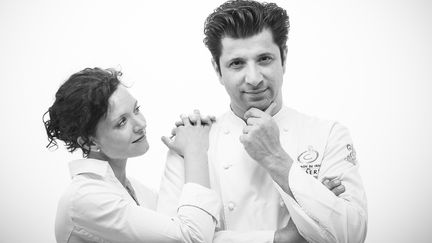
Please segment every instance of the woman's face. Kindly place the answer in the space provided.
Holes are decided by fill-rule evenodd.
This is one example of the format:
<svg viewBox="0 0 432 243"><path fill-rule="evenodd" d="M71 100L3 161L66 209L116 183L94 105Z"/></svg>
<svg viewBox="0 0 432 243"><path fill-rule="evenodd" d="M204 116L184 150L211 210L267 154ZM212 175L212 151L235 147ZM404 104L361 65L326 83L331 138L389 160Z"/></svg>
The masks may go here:
<svg viewBox="0 0 432 243"><path fill-rule="evenodd" d="M146 137L146 120L140 111L136 100L123 85L119 85L116 90L109 99L109 104L106 116L101 118L96 127L96 132L93 138L95 143L100 149L100 151L110 159L124 159L141 155L147 151L149 147Z"/></svg>

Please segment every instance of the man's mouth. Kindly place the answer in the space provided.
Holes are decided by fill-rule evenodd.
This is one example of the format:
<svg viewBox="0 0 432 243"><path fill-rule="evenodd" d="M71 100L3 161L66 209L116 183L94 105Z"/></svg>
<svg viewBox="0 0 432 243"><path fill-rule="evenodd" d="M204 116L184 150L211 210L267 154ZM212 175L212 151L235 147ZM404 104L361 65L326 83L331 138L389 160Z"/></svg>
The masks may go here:
<svg viewBox="0 0 432 243"><path fill-rule="evenodd" d="M144 138L145 140L146 135L145 137L145 134L139 137L139 138L132 142L132 143L136 143L142 141Z"/></svg>
<svg viewBox="0 0 432 243"><path fill-rule="evenodd" d="M264 92L268 89L266 88L264 89L250 90L243 91L245 92L243 93L250 94L259 94Z"/></svg>

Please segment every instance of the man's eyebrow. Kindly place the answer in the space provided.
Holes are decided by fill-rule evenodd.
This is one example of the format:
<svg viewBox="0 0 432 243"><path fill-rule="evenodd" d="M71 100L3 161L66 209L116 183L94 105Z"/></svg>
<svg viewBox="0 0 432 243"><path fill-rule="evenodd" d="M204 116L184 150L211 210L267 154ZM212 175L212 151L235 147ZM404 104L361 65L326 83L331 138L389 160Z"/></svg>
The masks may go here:
<svg viewBox="0 0 432 243"><path fill-rule="evenodd" d="M267 56L274 56L274 54L269 52L264 52L266 53L262 53L258 55L258 57Z"/></svg>
<svg viewBox="0 0 432 243"><path fill-rule="evenodd" d="M230 59L226 62L229 63L230 63L234 61L242 61L245 59L241 57L234 57Z"/></svg>

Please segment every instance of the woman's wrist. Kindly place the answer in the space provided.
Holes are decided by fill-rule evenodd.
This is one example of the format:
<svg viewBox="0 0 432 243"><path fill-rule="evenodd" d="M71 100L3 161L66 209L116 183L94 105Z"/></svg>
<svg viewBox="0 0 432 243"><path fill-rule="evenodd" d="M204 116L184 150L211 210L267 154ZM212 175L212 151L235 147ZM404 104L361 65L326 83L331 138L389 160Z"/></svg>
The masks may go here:
<svg viewBox="0 0 432 243"><path fill-rule="evenodd" d="M202 151L198 153L194 152L185 153L184 159L185 167L185 176L186 182L191 182L196 183L209 188L209 175L208 160L207 151Z"/></svg>
<svg viewBox="0 0 432 243"><path fill-rule="evenodd" d="M199 146L189 146L184 149L184 156L192 157L197 156L207 156L208 147L206 147L198 145Z"/></svg>
<svg viewBox="0 0 432 243"><path fill-rule="evenodd" d="M184 154L184 161L186 166L190 165L199 164L207 164L208 156L207 151L202 150L198 151L192 150L186 150Z"/></svg>

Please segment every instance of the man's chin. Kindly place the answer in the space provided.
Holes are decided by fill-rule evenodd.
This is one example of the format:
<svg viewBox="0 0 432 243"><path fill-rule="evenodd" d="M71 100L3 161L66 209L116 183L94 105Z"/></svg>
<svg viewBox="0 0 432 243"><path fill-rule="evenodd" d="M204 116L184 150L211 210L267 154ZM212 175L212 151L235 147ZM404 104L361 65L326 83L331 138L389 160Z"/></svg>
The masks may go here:
<svg viewBox="0 0 432 243"><path fill-rule="evenodd" d="M249 102L248 106L246 107L249 107L245 110L248 110L252 108L254 108L258 109L262 111L264 111L269 107L272 102L271 100L262 100L254 102Z"/></svg>

